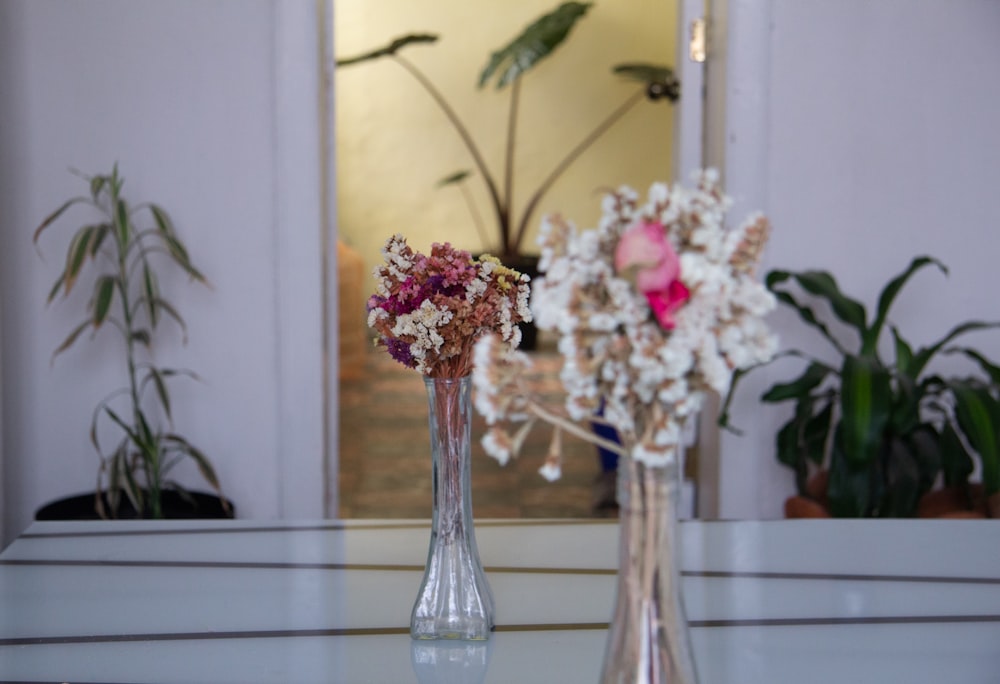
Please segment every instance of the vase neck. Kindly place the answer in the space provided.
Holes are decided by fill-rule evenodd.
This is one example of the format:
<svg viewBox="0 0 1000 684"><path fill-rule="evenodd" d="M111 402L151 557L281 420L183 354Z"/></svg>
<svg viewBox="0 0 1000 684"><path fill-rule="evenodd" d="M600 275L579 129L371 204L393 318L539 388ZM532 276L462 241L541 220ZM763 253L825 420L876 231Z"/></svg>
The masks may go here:
<svg viewBox="0 0 1000 684"><path fill-rule="evenodd" d="M652 467L631 458L622 458L619 464L618 473L618 500L620 508L625 511L636 510L661 510L665 512L668 506L675 505L673 499L678 495L681 457L676 462L663 466Z"/></svg>
<svg viewBox="0 0 1000 684"><path fill-rule="evenodd" d="M471 476L470 472L471 444L470 430L471 420L471 379L467 377L457 378L424 378L428 396L430 434L432 457L432 479L434 506L433 513L433 526L442 531L463 526L466 521L471 519Z"/></svg>

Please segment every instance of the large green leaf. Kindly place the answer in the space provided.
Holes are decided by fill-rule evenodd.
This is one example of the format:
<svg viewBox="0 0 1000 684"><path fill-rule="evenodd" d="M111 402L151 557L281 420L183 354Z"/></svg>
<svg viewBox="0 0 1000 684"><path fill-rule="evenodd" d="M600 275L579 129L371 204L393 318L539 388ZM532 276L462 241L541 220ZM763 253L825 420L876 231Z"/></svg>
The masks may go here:
<svg viewBox="0 0 1000 684"><path fill-rule="evenodd" d="M841 416L839 430L843 440L842 444L846 457L852 464L861 465L870 463L877 457L886 427L891 416L893 399L890 373L882 364L872 357L847 355L841 370Z"/></svg>
<svg viewBox="0 0 1000 684"><path fill-rule="evenodd" d="M970 381L953 383L951 387L955 402L955 413L958 423L968 442L979 455L982 467L982 482L988 495L1000 491L1000 423L1000 402L990 394L988 388Z"/></svg>
<svg viewBox="0 0 1000 684"><path fill-rule="evenodd" d="M876 317L871 326L863 335L862 354L874 354L877 350L878 339L892 304L906 282L914 273L925 266L932 264L936 265L943 273L947 274L947 269L940 261L928 256L922 256L913 259L908 268L902 273L889 282L880 294Z"/></svg>
<svg viewBox="0 0 1000 684"><path fill-rule="evenodd" d="M358 56L336 60L335 65L339 67L347 66L372 60L394 55L401 49L406 46L411 44L432 43L437 42L438 36L433 34L410 34L395 39L385 46Z"/></svg>
<svg viewBox="0 0 1000 684"><path fill-rule="evenodd" d="M566 38L577 21L585 15L593 3L565 2L552 12L543 16L525 28L523 32L507 45L492 54L479 79L479 87L484 86L496 73L500 73L496 86L501 88L517 79L554 51Z"/></svg>
<svg viewBox="0 0 1000 684"><path fill-rule="evenodd" d="M797 399L810 394L812 390L819 386L828 375L834 372L831 368L818 362L811 362L801 376L790 382L777 384L773 386L761 396L761 401L772 403L782 402L791 399Z"/></svg>

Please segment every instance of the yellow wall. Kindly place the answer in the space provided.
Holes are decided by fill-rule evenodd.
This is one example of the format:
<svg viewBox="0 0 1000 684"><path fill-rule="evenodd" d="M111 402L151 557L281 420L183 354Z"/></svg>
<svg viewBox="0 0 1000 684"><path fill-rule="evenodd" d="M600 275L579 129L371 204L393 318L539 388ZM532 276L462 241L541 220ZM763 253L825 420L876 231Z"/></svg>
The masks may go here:
<svg viewBox="0 0 1000 684"><path fill-rule="evenodd" d="M379 263L382 243L393 233L402 232L415 249L427 250L433 241L446 241L474 252L496 247L482 242L458 187L434 188L437 181L455 171L475 168L457 134L431 99L408 73L390 58L338 69L335 74L338 223L341 239L361 253L367 274ZM676 0L604 0L595 3L556 52L523 77L514 192L515 213L557 162L607 115L641 86L611 74L612 65L636 60L674 66ZM560 0L338 0L335 4L335 52L338 57L353 56L388 43L392 39L409 33L428 32L440 35L436 44L408 46L402 54L419 66L445 95L468 127L496 177L500 178L510 89L476 88L478 77L491 52L506 44L533 20L557 7ZM599 215L599 188L627 183L644 193L653 180L670 180L673 109L665 100L642 101L569 169L547 195L535 217L522 251L535 252L534 240L541 215L558 210L586 228L594 225ZM484 184L477 176L465 181L491 234L496 234ZM362 291L372 290L370 276Z"/></svg>

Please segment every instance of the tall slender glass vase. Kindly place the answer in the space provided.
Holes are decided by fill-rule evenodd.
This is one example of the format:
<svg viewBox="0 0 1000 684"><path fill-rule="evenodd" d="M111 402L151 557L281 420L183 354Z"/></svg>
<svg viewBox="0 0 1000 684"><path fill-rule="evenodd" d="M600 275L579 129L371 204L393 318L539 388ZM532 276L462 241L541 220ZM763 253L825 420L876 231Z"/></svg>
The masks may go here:
<svg viewBox="0 0 1000 684"><path fill-rule="evenodd" d="M624 457L619 464L620 541L616 602L606 648L600 684L698 684L682 599L678 554L680 542L677 533L677 516L679 492L679 464L660 468L652 468Z"/></svg>
<svg viewBox="0 0 1000 684"><path fill-rule="evenodd" d="M415 639L448 639L481 640L488 639L494 626L494 599L481 564L475 538L472 513L470 467L471 381L469 377L454 379L424 377L428 398L432 464L433 510L430 545L424 575L411 616L411 636Z"/></svg>

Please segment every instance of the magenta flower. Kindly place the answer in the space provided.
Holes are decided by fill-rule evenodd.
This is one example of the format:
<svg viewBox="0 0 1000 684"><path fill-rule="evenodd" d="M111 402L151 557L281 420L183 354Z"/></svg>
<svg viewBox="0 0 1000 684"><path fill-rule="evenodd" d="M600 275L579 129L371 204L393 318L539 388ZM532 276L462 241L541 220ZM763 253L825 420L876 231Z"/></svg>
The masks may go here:
<svg viewBox="0 0 1000 684"><path fill-rule="evenodd" d="M633 273L637 289L645 295L657 320L666 331L675 327L673 315L690 297L689 289L680 281L680 263L678 255L668 239L664 227L658 222L645 221L630 228L623 233L618 243L615 254L615 267L617 272L627 277Z"/></svg>

